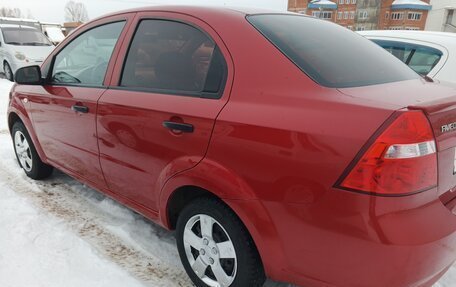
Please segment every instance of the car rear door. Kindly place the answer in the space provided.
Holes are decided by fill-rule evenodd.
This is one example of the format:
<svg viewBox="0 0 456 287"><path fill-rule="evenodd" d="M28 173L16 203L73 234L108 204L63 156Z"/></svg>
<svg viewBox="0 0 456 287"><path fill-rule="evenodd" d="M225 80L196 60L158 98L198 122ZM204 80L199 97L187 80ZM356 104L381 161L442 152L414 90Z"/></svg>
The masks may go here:
<svg viewBox="0 0 456 287"><path fill-rule="evenodd" d="M157 200L158 192L165 180L177 173L195 166L205 156L217 116L227 101L232 80L233 68L226 49L217 35L207 24L195 18L179 14L160 12L145 12L137 15L135 22L129 33L130 41L125 41L120 51L126 58L117 61L110 88L99 100L97 124L101 164L109 189L152 210L157 210Z"/></svg>
<svg viewBox="0 0 456 287"><path fill-rule="evenodd" d="M47 76L46 84L42 86L36 86L29 96L34 127L39 141L48 160L55 166L98 187L107 187L100 166L98 144L96 133L96 123L97 103L99 98L107 90L103 82L109 78L114 62L110 60L118 51L117 44L122 37L129 18L134 16L123 15L95 22L73 36L53 55L52 63L46 65L44 71Z"/></svg>

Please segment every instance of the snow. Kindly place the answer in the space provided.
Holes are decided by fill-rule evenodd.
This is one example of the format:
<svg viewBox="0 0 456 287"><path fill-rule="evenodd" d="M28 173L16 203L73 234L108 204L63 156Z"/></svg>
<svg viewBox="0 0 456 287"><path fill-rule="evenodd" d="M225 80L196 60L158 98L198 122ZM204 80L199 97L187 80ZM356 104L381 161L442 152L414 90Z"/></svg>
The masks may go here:
<svg viewBox="0 0 456 287"><path fill-rule="evenodd" d="M52 42L60 43L61 42L65 39L65 37L60 28L56 26L45 26L44 30L46 31L47 35Z"/></svg>
<svg viewBox="0 0 456 287"><path fill-rule="evenodd" d="M336 3L329 0L314 0L310 2L312 3L310 4L314 4L324 6L326 5L331 6L337 6L337 4Z"/></svg>
<svg viewBox="0 0 456 287"><path fill-rule="evenodd" d="M396 0L391 4L394 5L416 5L431 6L430 4L423 1L417 0Z"/></svg>
<svg viewBox="0 0 456 287"><path fill-rule="evenodd" d="M180 262L173 234L98 192L87 187L56 170L50 179L42 181L35 181L28 179L19 167L15 158L6 122L6 108L8 104L8 96L12 83L4 79L0 79L0 190L2 194L0 201L0 286L5 287L77 287L81 286L90 287L157 287L192 286ZM266 287L284 287L290 285L268 281Z"/></svg>

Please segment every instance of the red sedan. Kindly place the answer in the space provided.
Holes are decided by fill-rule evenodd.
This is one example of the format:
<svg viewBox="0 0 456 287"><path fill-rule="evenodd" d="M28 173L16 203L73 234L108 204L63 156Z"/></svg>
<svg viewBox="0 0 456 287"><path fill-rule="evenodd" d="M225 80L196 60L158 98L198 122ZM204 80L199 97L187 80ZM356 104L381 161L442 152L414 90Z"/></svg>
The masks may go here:
<svg viewBox="0 0 456 287"><path fill-rule="evenodd" d="M39 180L50 176L55 167L128 206L176 233L178 249L186 271L197 286L262 286L266 277L306 286L407 287L430 286L440 278L456 259L456 148L456 88L438 84L422 78L384 50L355 33L331 23L302 15L212 8L184 7L156 7L121 12L94 20L76 31L57 47L41 67L28 67L17 71L9 107L8 122L19 163L29 177Z"/></svg>

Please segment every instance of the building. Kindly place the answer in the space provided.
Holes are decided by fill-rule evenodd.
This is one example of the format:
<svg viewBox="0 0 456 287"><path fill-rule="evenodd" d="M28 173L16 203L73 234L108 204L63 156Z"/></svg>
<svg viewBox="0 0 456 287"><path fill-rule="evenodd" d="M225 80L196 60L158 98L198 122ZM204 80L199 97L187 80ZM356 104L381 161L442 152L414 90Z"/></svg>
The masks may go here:
<svg viewBox="0 0 456 287"><path fill-rule="evenodd" d="M331 21L353 30L369 30L380 29L403 30L424 30L428 12L433 7L429 4L430 0L288 0L288 10L294 12L310 15L319 18Z"/></svg>
<svg viewBox="0 0 456 287"><path fill-rule="evenodd" d="M83 24L82 22L65 22L63 25L63 32L65 36L68 36L70 34L77 28Z"/></svg>
<svg viewBox="0 0 456 287"><path fill-rule="evenodd" d="M435 31L450 32L456 32L456 0L431 0L432 9L428 15L426 23L425 30Z"/></svg>

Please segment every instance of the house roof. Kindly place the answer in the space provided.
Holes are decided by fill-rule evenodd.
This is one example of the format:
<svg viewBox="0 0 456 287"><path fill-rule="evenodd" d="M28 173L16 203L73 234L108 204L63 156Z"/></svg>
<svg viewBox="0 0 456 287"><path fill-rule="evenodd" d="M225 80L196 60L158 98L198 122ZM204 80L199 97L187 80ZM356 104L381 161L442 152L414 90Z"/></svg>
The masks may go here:
<svg viewBox="0 0 456 287"><path fill-rule="evenodd" d="M419 0L395 0L392 4L391 8L394 10L406 9L419 10L430 10L432 9L432 5L423 1Z"/></svg>
<svg viewBox="0 0 456 287"><path fill-rule="evenodd" d="M308 4L308 8L313 9L317 9L321 8L326 9L337 9L337 5L336 3L329 0L313 0Z"/></svg>

